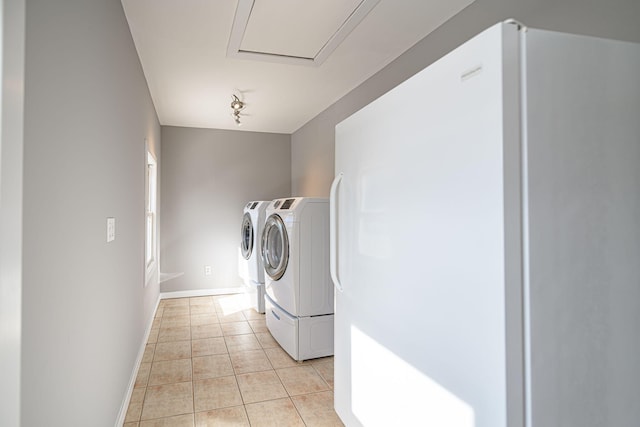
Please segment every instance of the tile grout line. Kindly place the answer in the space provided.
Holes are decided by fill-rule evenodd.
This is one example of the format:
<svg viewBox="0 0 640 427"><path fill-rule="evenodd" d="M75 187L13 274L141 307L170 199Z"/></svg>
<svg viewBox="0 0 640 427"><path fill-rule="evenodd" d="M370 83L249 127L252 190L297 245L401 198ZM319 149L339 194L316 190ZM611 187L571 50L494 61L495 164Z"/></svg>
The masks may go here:
<svg viewBox="0 0 640 427"><path fill-rule="evenodd" d="M232 364L232 368L234 373L234 377L238 391L240 395L241 401L243 402L242 406L246 419L251 427L251 421L248 414L247 408L247 404L240 388L238 380L238 376L236 372L230 357L230 352L226 341L227 341L221 326L221 330L223 334L223 340L229 356L230 362ZM246 321L248 321L245 316L243 312L242 314Z"/></svg>

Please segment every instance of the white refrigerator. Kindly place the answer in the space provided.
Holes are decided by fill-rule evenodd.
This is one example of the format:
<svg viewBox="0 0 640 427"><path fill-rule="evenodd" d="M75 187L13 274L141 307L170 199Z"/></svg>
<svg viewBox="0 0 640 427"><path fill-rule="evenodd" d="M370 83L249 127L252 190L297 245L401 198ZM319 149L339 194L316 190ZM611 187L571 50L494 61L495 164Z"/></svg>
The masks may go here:
<svg viewBox="0 0 640 427"><path fill-rule="evenodd" d="M488 29L336 126L335 177L331 190L331 272L335 287L335 409L346 426L511 427L637 427L640 419L640 45L524 28L513 23L501 23Z"/></svg>

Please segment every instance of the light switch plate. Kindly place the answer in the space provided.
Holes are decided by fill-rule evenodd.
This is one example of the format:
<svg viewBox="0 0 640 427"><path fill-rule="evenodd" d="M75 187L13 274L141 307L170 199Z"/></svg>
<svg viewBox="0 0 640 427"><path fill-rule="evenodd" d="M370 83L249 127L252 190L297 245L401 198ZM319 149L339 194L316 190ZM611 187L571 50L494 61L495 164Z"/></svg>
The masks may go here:
<svg viewBox="0 0 640 427"><path fill-rule="evenodd" d="M107 217L107 243L111 242L115 240L115 218L111 217Z"/></svg>

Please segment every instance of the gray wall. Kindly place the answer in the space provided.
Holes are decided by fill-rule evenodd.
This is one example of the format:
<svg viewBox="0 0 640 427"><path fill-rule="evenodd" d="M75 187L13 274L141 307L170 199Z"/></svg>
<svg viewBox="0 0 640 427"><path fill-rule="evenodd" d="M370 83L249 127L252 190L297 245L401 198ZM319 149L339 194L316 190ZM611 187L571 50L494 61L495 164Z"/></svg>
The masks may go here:
<svg viewBox="0 0 640 427"><path fill-rule="evenodd" d="M290 135L220 130L171 127L162 127L161 212L161 249L160 260L162 273L184 273L180 276L161 283L162 292L208 289L221 289L240 286L242 282L238 275L238 253L240 241L240 228L244 204L252 200L266 200L290 196L291 154ZM213 274L209 277L204 275L204 265L211 265Z"/></svg>
<svg viewBox="0 0 640 427"><path fill-rule="evenodd" d="M292 134L292 193L301 196L327 196L334 173L334 128L336 124L481 31L496 23L508 18L515 18L530 27L640 42L640 0L585 1L581 0L477 0L402 55L396 60Z"/></svg>
<svg viewBox="0 0 640 427"><path fill-rule="evenodd" d="M144 192L145 138L159 145L160 128L124 14L120 0L33 0L26 3L26 43L24 165L22 377L22 426L113 426L117 418L159 289L157 283L144 287ZM106 217L116 217L116 240L106 244Z"/></svg>
<svg viewBox="0 0 640 427"><path fill-rule="evenodd" d="M0 82L0 161L0 411L0 426L19 426L20 400L21 309L22 223L23 115L24 89L23 85L24 67L24 14L25 4L24 0L0 0Z"/></svg>

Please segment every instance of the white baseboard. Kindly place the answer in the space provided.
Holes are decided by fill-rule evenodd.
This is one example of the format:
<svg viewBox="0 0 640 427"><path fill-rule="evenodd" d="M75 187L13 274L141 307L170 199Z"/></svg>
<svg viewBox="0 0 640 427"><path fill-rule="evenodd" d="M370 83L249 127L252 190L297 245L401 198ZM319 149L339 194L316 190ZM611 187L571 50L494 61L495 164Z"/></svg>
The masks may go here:
<svg viewBox="0 0 640 427"><path fill-rule="evenodd" d="M160 295L156 302L155 308L152 313L151 317L148 322L142 342L135 363L129 383L128 388L121 407L116 422L115 427L122 427L124 423L132 394L140 365L145 352L146 346L161 298Z"/></svg>
<svg viewBox="0 0 640 427"><path fill-rule="evenodd" d="M164 292L160 293L160 299L179 298L191 297L208 296L223 295L245 293L245 288L241 286L240 287L226 288L210 289L206 289L183 291Z"/></svg>

